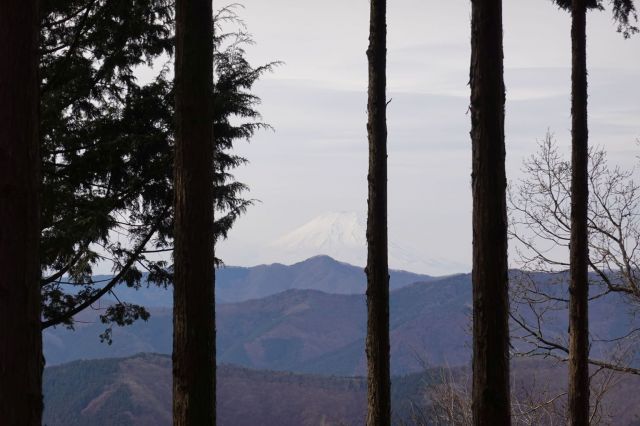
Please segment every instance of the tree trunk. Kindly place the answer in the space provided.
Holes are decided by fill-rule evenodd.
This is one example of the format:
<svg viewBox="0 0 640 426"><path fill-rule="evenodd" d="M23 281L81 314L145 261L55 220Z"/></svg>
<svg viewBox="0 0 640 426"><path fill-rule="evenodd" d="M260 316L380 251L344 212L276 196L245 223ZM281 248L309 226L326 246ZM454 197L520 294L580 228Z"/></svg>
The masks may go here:
<svg viewBox="0 0 640 426"><path fill-rule="evenodd" d="M505 93L503 75L502 14L502 0L472 0L472 10L471 67L470 71L472 131L473 256L473 417L475 425L510 425L509 361L507 230L504 124Z"/></svg>
<svg viewBox="0 0 640 426"><path fill-rule="evenodd" d="M212 113L213 71L213 37L212 6L210 0L176 0L176 62L175 66L176 108L176 145L174 169L175 190L174 309L173 372L173 413L175 426L198 426L215 425L216 416L215 393L216 388L215 341L213 204L213 140Z"/></svg>
<svg viewBox="0 0 640 426"><path fill-rule="evenodd" d="M585 426L589 423L588 318L588 237L587 223L588 203L588 144L587 99L586 36L586 8L584 0L572 0L572 27L571 31L572 43L572 157L571 206L570 275L569 332L570 336L569 353L569 416L570 424L576 426Z"/></svg>
<svg viewBox="0 0 640 426"><path fill-rule="evenodd" d="M40 183L39 128L38 111L39 107L38 54L39 8L37 0L4 0L0 14L0 105L0 270L2 274L0 281L0 423L9 426L40 426L43 408L41 382L43 364L40 313L41 308L39 251L40 225L39 187Z"/></svg>
<svg viewBox="0 0 640 426"><path fill-rule="evenodd" d="M367 238L368 256L366 271L367 279L367 303L368 311L366 349L368 364L368 403L367 426L390 426L390 355L389 332L389 284L387 230L387 165L386 88L386 0L371 0L370 9L370 25L369 46L367 51L369 75L368 96L368 121L367 125L369 148Z"/></svg>

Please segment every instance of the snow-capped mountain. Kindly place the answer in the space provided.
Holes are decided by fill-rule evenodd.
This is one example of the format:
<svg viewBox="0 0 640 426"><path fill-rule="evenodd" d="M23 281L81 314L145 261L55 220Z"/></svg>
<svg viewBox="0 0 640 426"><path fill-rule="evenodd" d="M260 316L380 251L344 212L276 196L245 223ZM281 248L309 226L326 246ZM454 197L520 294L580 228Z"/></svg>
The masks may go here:
<svg viewBox="0 0 640 426"><path fill-rule="evenodd" d="M365 266L367 257L366 242L366 222L363 216L353 212L329 212L316 217L273 241L269 247L270 254L283 263L291 263L300 261L313 256L324 254L341 261L360 266ZM466 269L462 265L442 259L422 256L417 250L409 248L396 242L391 234L389 245L389 264L391 268L433 275L442 275L461 272Z"/></svg>
<svg viewBox="0 0 640 426"><path fill-rule="evenodd" d="M284 253L287 259L292 256L298 260L302 260L320 254L328 255L342 261L358 265L364 265L363 260L366 260L366 223L355 212L332 212L314 218L308 222L277 239L270 246Z"/></svg>

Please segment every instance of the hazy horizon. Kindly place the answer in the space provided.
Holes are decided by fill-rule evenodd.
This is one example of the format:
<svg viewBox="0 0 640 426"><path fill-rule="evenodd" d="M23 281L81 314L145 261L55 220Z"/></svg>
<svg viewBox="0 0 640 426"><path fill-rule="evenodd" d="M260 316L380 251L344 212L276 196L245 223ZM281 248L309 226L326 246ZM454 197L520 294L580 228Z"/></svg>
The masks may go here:
<svg viewBox="0 0 640 426"><path fill-rule="evenodd" d="M366 48L368 40L368 1L308 3L279 0L267 3L247 0L238 12L257 42L248 48L248 57L255 65L278 59L286 63L258 81L254 92L263 99L259 109L275 130L259 132L249 144L240 141L235 148L252 162L236 171L237 178L250 186L249 196L260 200L234 226L227 241L219 243L218 253L228 264L243 265L284 261L270 256L269 243L328 212L345 211L366 214L367 141L366 136ZM467 114L470 4L466 1L446 2L408 0L389 4L388 45L389 211L390 240L414 248L423 262L438 259L462 269L448 272L466 272L471 264L470 118ZM530 2L519 0L504 4L507 172L510 180L519 178L522 159L532 154L548 129L553 132L561 149L568 149L570 139L570 16L550 2ZM635 142L640 136L640 86L633 83L640 70L640 37L623 40L607 11L588 14L588 40L590 144L606 148L611 162L629 167L636 161Z"/></svg>

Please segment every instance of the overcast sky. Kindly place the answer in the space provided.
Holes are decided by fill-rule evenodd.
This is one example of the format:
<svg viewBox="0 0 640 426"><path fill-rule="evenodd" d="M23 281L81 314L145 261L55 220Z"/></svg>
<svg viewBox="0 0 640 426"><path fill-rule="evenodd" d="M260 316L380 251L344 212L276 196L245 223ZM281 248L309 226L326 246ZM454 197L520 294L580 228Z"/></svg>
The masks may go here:
<svg viewBox="0 0 640 426"><path fill-rule="evenodd" d="M239 221L217 253L229 264L246 265L278 261L267 247L270 242L316 216L333 211L351 211L365 214L367 161L366 114L367 66L365 52L368 42L368 0L242 0L246 9L239 11L258 44L247 50L254 65L274 60L286 62L256 85L255 91L263 100L260 111L276 132L259 132L250 144L238 143L238 151L252 161L235 175L251 187L251 197L262 200ZM388 107L389 185L389 237L423 257L445 259L469 271L471 262L470 120L467 114L470 43L470 1L400 0L388 2L388 97L393 99ZM523 158L536 151L536 143L550 128L563 148L570 144L570 15L557 9L550 1L512 0L504 2L505 79L507 90L506 121L507 170L509 179L518 179ZM630 167L640 150L635 141L640 135L640 37L625 41L616 30L609 11L588 14L588 40L590 143L607 148L611 161Z"/></svg>

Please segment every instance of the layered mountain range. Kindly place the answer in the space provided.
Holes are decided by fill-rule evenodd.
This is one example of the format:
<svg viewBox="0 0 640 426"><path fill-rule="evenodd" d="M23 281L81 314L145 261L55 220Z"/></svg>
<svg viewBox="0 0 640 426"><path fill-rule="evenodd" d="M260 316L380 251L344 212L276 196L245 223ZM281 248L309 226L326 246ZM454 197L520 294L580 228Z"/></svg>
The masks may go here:
<svg viewBox="0 0 640 426"><path fill-rule="evenodd" d="M289 266L277 264L248 267L225 267L218 270L216 286L217 304L218 420L221 425L341 425L362 424L366 405L366 361L364 347L366 327L365 276L362 269L326 256L316 256ZM48 426L167 425L171 423L170 383L172 339L171 289L144 287L138 290L123 287L116 290L119 299L147 306L151 312L150 320L112 329L113 343L101 343L99 337L106 327L98 319L99 312L111 303L108 299L78 315L75 330L59 328L44 331L45 355L48 367L45 372L45 421ZM459 382L455 386L463 390L469 379L472 286L470 274L435 277L400 271L390 271L391 302L390 319L394 414L398 421L429 414L428 393L442 385L442 366L454 372L445 374ZM595 339L590 353L596 357L606 355L606 338L621 336L638 326L634 312L620 297L609 295L593 300L590 305L590 330ZM512 370L515 397L562 395L566 384L566 366L562 363L515 359ZM636 376L619 376L604 400L615 424L639 424L639 401L632 391L640 385ZM529 274L537 290L551 294L559 301L567 297L564 274ZM544 325L547 335L562 342L567 330L566 310L561 305ZM520 272L511 271L512 287L516 291ZM524 349L527 343L512 338L513 349ZM535 320L531 313L523 312L525 319Z"/></svg>
<svg viewBox="0 0 640 426"><path fill-rule="evenodd" d="M289 266L278 265L223 269L218 276L217 284L219 293L243 301L217 304L217 361L251 368L306 373L344 375L363 375L366 367L364 344L366 328L365 278L362 269L322 256ZM470 274L462 274L437 278L395 271L391 275L390 311L391 355L393 374L404 374L423 370L425 366L466 365L470 358L471 303L472 299ZM170 354L172 349L172 319L169 301L166 306L151 307L151 318L146 322L138 322L131 326L113 328L113 344L100 343L99 336L106 326L96 319L99 311L89 310L83 313L73 331L62 328L45 330L45 356L49 366L79 359L130 356L140 352ZM590 331L595 338L605 340L624 335L637 326L638 320L619 297L610 295L593 300L590 309ZM545 326L547 335L561 340L566 334L567 320L561 311L556 311ZM546 287L550 291L562 291L553 274L538 274L534 278L540 288ZM593 356L606 356L607 344L595 342L591 352ZM142 299L146 290L130 290L132 299L138 295ZM523 341L512 339L515 348L523 347ZM343 294L331 293L337 289L342 290Z"/></svg>

